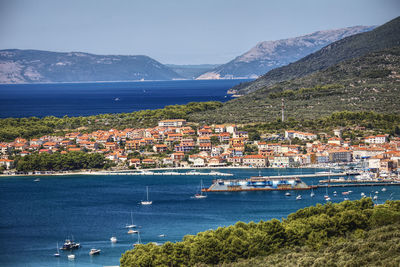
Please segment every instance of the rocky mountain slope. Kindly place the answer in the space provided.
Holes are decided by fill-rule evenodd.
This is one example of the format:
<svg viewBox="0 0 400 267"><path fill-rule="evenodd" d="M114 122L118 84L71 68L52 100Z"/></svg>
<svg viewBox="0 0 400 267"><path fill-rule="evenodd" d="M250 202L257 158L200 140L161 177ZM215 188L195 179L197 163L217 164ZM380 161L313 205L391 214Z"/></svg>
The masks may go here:
<svg viewBox="0 0 400 267"><path fill-rule="evenodd" d="M107 55L99 55L77 52L64 53L33 50L14 50L0 50L0 83L30 83L53 82L82 82L105 81L156 80L169 80L178 78L182 78L181 76L168 67L147 56L129 56Z"/></svg>
<svg viewBox="0 0 400 267"><path fill-rule="evenodd" d="M271 85L278 82L288 80L305 76L316 71L322 70L348 59L359 57L368 53L400 45L400 16L371 31L350 36L335 42L293 63L270 71L256 80L252 82L241 84L231 89L240 94L246 94Z"/></svg>
<svg viewBox="0 0 400 267"><path fill-rule="evenodd" d="M355 34L372 30L374 26L357 26L332 30L319 31L302 36L274 41L267 41L261 42L251 49L233 60L199 76L198 79L227 78L235 78L240 77L251 78L255 78L267 72L272 69L286 65L316 51L333 42Z"/></svg>
<svg viewBox="0 0 400 267"><path fill-rule="evenodd" d="M220 107L214 110L190 114L189 119L193 121L212 123L243 123L273 121L281 118L281 99L285 100L285 116L288 121L291 117L296 120L309 119L314 119L329 115L337 111L373 111L379 113L400 113L400 46L370 53L364 56L344 61L328 68L299 78L274 84L225 103Z"/></svg>

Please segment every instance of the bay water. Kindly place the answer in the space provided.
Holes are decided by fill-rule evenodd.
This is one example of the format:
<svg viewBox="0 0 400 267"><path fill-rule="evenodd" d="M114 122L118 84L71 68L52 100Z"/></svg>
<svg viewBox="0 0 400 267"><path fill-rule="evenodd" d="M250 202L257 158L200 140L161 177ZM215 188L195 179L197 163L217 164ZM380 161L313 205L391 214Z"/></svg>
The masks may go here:
<svg viewBox="0 0 400 267"><path fill-rule="evenodd" d="M137 242L137 234L129 235L125 226L131 223L131 211L133 215L133 223L137 225L143 243L154 242L179 241L186 235L234 224L238 221L245 222L267 220L274 218L280 219L301 208L324 202L325 189L316 189L314 198L310 198L310 191L293 191L291 196L287 197L283 191L209 193L206 199L193 199L193 195L199 192L201 179L205 187L210 186L215 176L168 176L154 175L148 176L106 175L72 175L70 176L41 176L39 182L34 182L35 177L14 177L0 178L0 266L93 266L118 265L121 254L132 248L132 244ZM349 190L355 191L348 196L350 200L359 199L361 192L373 196L375 191L379 191L379 202L400 198L400 187L388 187L386 192L381 192L382 186L374 187L353 187L328 189L333 202L344 201L341 192ZM322 170L310 169L219 169L220 172L232 173L234 178L245 178L258 175L291 175L311 173ZM65 239L72 237L83 246L74 252L76 258L73 262L67 259L68 252L62 252L59 258L52 256L56 251L56 245L62 246ZM154 203L149 206L140 206L140 201L146 199L146 186L149 186L149 197ZM321 178L303 178L307 184L317 184ZM101 249L100 255L92 257L88 254L91 248ZM114 234L119 241L115 244L111 244L110 239ZM302 200L295 200L298 194L302 194ZM338 192L337 197L333 197L334 189ZM197 170L201 172L208 172L211 170Z"/></svg>

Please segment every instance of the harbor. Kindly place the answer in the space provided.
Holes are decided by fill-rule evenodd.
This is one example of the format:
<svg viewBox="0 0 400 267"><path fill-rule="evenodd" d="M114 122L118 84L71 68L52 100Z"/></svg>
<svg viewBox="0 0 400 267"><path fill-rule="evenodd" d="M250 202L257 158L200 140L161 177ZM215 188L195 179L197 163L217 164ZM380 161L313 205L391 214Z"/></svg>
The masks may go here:
<svg viewBox="0 0 400 267"><path fill-rule="evenodd" d="M282 218L299 209L328 201L324 197L328 191L332 203L342 202L345 198L352 200L360 199L361 193L374 196L374 192L379 191L378 200L374 202L380 204L390 199L398 199L400 195L400 187L396 186L366 187L348 185L344 188L325 187L319 182L323 169L306 168L273 169L234 168L230 169L195 169L200 175L110 175L77 174L73 175L40 177L40 181L35 182L35 177L5 177L0 179L3 219L0 223L0 266L49 266L67 267L72 265L85 267L112 266L118 265L122 253L133 248L138 241L138 234L128 234L127 225L137 225L132 229L140 232L141 243L145 244L154 242L160 244L169 241L173 242L181 240L185 235L234 224L238 221L246 222ZM256 177L260 174L266 177L295 177L287 182L296 181L300 175L319 173L309 178L299 178L307 184L302 191L280 190L214 193L210 192L202 192L206 197L193 197L203 186L208 188L215 179L238 180L247 177ZM68 250L61 249L67 237L80 245L80 249ZM221 176L203 175L212 171L229 173L233 175L228 177ZM99 255L89 256L92 247L101 251ZM186 173L191 170L168 170L168 172ZM20 238L6 239L7 236L14 236L19 233ZM152 205L141 205L148 199L152 201ZM59 247L60 257L53 256ZM341 191L351 191L347 196ZM32 249L32 241L36 244L36 248ZM154 173L167 171L150 170ZM261 181L253 179L255 185ZM32 221L36 231L32 231ZM75 259L67 258L73 254ZM337 196L333 195L336 189Z"/></svg>

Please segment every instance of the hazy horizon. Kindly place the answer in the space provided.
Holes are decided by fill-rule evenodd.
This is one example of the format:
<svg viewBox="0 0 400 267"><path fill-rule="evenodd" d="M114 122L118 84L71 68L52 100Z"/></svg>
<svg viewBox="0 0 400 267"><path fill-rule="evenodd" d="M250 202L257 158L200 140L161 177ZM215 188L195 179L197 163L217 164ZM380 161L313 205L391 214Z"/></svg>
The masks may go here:
<svg viewBox="0 0 400 267"><path fill-rule="evenodd" d="M300 1L229 1L148 1L144 2L132 1L107 2L102 0L94 1L54 1L48 0L30 1L22 0L10 1L0 0L0 49L29 49L59 52L82 52L105 55L146 55L166 64L190 65L195 64L223 64L245 52L261 41L284 39L307 34L317 31L349 27L361 25L365 26L380 25L398 16L400 12L400 2L392 0L362 0L348 1L340 0L333 3L314 0Z"/></svg>

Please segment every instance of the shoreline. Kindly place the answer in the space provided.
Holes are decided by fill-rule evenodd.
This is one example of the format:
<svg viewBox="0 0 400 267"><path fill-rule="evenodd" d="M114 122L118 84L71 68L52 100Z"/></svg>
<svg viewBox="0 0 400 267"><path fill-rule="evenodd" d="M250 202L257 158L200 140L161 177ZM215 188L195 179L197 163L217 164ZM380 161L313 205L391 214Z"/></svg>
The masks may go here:
<svg viewBox="0 0 400 267"><path fill-rule="evenodd" d="M0 178L17 177L33 177L37 176L41 177L46 176L60 176L81 175L91 175L95 176L100 175L109 175L110 173L131 172L159 171L166 170L166 171L177 170L198 170L233 169L252 169L256 170L267 169L328 169L321 167L294 167L292 168L262 167L263 168L244 166L233 166L225 167L174 167L160 168L138 169L134 170L130 169L103 171L97 171L99 170L92 171L88 170L84 171L77 171L48 173L34 174L0 174Z"/></svg>

